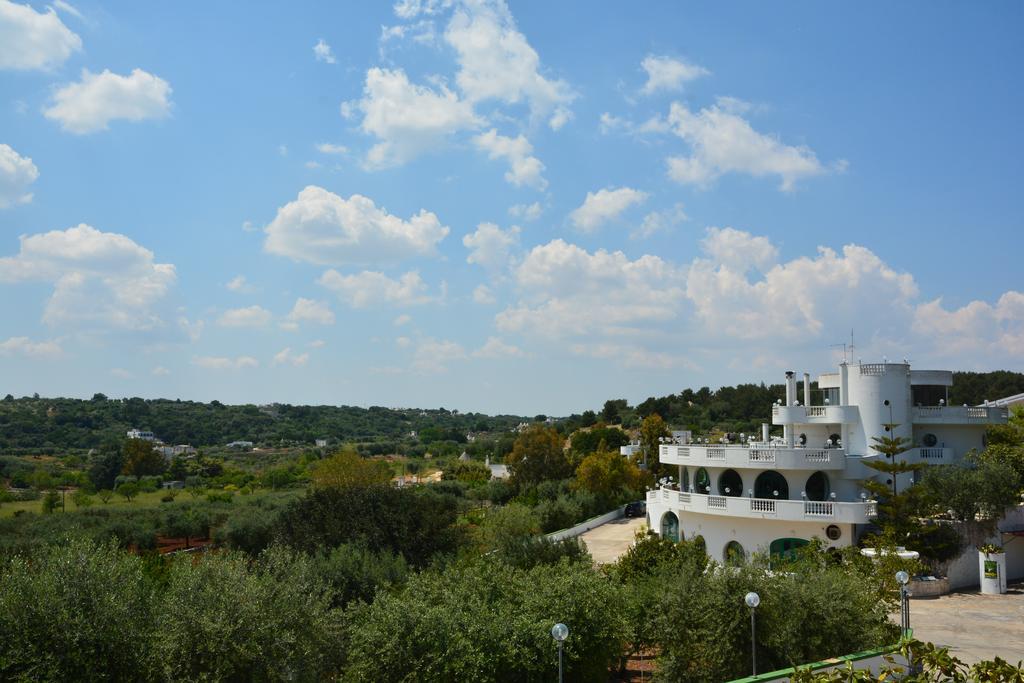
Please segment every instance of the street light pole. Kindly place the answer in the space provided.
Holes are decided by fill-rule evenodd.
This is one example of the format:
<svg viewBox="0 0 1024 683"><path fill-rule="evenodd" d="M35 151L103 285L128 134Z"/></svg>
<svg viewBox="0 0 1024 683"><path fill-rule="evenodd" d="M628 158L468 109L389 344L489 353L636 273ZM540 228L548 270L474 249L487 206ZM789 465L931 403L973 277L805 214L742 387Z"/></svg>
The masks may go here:
<svg viewBox="0 0 1024 683"><path fill-rule="evenodd" d="M563 644L569 633L568 627L564 624L560 623L556 623L551 630L551 635L557 644L558 652L558 659L559 683L563 682Z"/></svg>
<svg viewBox="0 0 1024 683"><path fill-rule="evenodd" d="M744 599L745 604L749 607L750 611L751 625L751 649L752 675L757 675L756 662L756 626L755 611L760 602L760 596L755 592L748 592Z"/></svg>
<svg viewBox="0 0 1024 683"><path fill-rule="evenodd" d="M907 586L909 579L909 574L905 571L900 570L896 574L896 578L900 585L901 609L901 626L904 638L908 634L910 627L909 592Z"/></svg>

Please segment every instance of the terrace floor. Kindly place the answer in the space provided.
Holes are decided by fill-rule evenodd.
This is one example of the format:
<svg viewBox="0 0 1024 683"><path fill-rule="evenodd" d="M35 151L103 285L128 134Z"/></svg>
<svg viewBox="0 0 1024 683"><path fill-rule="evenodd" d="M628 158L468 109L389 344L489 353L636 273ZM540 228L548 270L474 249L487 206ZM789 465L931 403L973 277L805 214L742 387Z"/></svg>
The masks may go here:
<svg viewBox="0 0 1024 683"><path fill-rule="evenodd" d="M935 598L910 600L911 622L915 638L948 647L953 655L970 664L997 656L1014 664L1024 659L1024 583L1010 584L1008 593L1003 595L984 595L977 592L958 592Z"/></svg>
<svg viewBox="0 0 1024 683"><path fill-rule="evenodd" d="M580 537L586 545L595 563L600 564L606 564L616 561L632 544L636 531L647 522L644 516L636 518L622 518L609 522L584 533Z"/></svg>

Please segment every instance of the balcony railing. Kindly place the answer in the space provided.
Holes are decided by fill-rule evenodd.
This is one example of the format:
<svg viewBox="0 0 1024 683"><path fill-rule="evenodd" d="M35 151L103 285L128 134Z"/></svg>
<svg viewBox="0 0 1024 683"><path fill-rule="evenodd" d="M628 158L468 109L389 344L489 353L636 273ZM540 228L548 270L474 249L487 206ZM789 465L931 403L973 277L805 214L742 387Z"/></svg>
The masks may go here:
<svg viewBox="0 0 1024 683"><path fill-rule="evenodd" d="M1007 407L963 406L918 406L913 409L913 422L918 423L959 424L998 424L1005 423L1008 418L1008 411Z"/></svg>
<svg viewBox="0 0 1024 683"><path fill-rule="evenodd" d="M672 489L664 488L648 492L648 502L662 502L670 509L682 512L690 512L752 518L771 518L788 521L828 520L841 523L864 524L877 515L877 504L873 501L850 502L769 499L713 495L679 491Z"/></svg>
<svg viewBox="0 0 1024 683"><path fill-rule="evenodd" d="M845 467L845 450L838 448L821 449L817 448L786 448L773 443L752 442L748 445L706 446L665 444L659 447L659 461L666 464L739 468L800 469L826 469L839 470Z"/></svg>

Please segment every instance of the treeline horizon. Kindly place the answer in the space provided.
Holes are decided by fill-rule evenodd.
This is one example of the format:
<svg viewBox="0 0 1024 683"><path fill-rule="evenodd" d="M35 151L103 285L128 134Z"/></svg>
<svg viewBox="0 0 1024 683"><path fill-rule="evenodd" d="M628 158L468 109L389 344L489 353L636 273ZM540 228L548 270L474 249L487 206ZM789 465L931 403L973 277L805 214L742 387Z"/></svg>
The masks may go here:
<svg viewBox="0 0 1024 683"><path fill-rule="evenodd" d="M202 402L177 399L110 398L99 393L88 399L37 396L17 398L8 393L0 402L0 451L6 452L104 448L124 440L127 430L136 428L153 432L156 437L170 444L187 443L197 447L222 446L232 441L245 440L260 445L303 445L324 437L333 446L349 442L418 440L411 433L508 432L524 421L545 421L549 416L491 415L438 408L404 408L274 404L224 404L218 401ZM770 421L770 405L785 395L784 385L759 383L723 386L713 390L706 386L660 397L651 396L632 407L626 399L607 399L601 408L554 419L558 430L566 434L601 422L635 429L643 418L657 412L671 427L696 431L755 431L762 422ZM1002 370L989 372L955 372L949 396L950 405L975 404L1024 392L1024 373Z"/></svg>

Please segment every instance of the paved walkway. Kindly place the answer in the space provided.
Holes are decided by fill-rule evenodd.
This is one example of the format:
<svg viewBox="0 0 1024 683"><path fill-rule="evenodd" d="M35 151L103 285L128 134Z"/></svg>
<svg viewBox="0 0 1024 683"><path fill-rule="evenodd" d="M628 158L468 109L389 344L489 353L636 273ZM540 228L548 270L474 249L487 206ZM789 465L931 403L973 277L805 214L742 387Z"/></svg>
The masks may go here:
<svg viewBox="0 0 1024 683"><path fill-rule="evenodd" d="M984 595L977 592L960 592L929 599L912 599L910 603L912 626L915 638L948 647L953 655L970 664L997 656L1014 664L1024 659L1024 584L1011 585L1008 593L1003 595Z"/></svg>
<svg viewBox="0 0 1024 683"><path fill-rule="evenodd" d="M584 542L595 562L599 564L606 564L616 561L631 545L636 532L646 521L644 517L637 518L621 518L610 522L584 533L580 537Z"/></svg>

